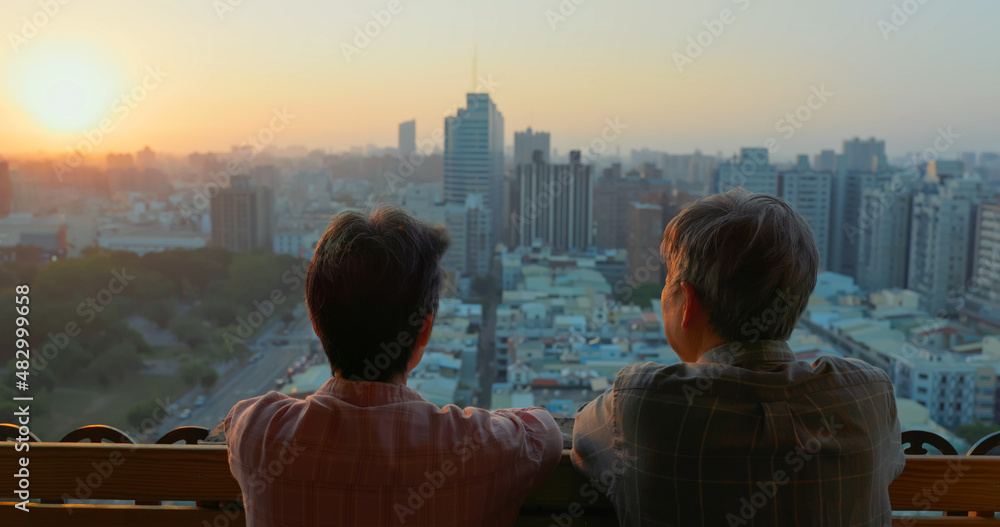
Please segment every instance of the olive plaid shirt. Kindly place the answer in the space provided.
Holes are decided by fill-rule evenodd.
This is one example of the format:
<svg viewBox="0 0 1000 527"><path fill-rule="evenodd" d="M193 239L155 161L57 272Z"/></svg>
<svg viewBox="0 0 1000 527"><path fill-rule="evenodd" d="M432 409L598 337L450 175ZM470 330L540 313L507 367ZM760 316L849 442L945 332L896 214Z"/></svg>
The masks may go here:
<svg viewBox="0 0 1000 527"><path fill-rule="evenodd" d="M900 445L900 431L892 386L885 372L858 360L823 356L811 364L797 361L784 341L760 341L750 344L732 343L708 351L696 363L665 365L650 363L623 368L608 391L578 411L574 431L572 460L613 502L622 526L653 525L695 526L790 525L858 526L891 525L888 485L902 472L905 458Z"/></svg>

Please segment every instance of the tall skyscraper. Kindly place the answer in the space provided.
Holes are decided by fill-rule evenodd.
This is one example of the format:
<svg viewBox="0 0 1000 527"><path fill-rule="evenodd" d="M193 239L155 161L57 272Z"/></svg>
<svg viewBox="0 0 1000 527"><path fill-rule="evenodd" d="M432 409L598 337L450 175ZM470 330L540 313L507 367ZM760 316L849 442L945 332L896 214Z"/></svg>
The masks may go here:
<svg viewBox="0 0 1000 527"><path fill-rule="evenodd" d="M779 179L781 188L780 196L795 210L804 217L812 229L815 242L818 248L820 256L820 269L824 270L828 269L829 260L830 224L833 199L833 175L828 172L817 172L806 169L802 171L794 171L782 173Z"/></svg>
<svg viewBox="0 0 1000 527"><path fill-rule="evenodd" d="M477 200L476 214L488 213L491 220L486 237L486 244L492 251L501 228L501 213L503 209L504 141L504 119L487 93L468 93L467 98L467 107L459 109L456 116L445 118L445 149L443 163L443 177L445 200L447 204L465 207L467 197L471 194L481 195L481 205ZM449 214L449 228L460 229L458 215ZM471 272L463 268L452 268L461 272ZM467 256L463 261L471 261Z"/></svg>
<svg viewBox="0 0 1000 527"><path fill-rule="evenodd" d="M551 160L550 151L550 134L547 132L535 132L529 127L526 131L514 133L514 163L515 167L534 162L534 151L541 151L543 155L543 162L548 164Z"/></svg>
<svg viewBox="0 0 1000 527"><path fill-rule="evenodd" d="M665 179L649 179L642 177L641 173L634 171L622 176L620 165L616 164L604 171L603 176L597 179L593 190L594 202L595 246L602 249L628 248L628 212L630 204L636 202L662 202L663 198L671 193L671 183Z"/></svg>
<svg viewBox="0 0 1000 527"><path fill-rule="evenodd" d="M518 165L511 199L517 199L509 221L514 246L529 246L537 239L557 250L583 251L593 246L593 186L591 180L591 166L582 164L579 151L570 151L570 164L550 164L545 162L544 153L538 149L533 163Z"/></svg>
<svg viewBox="0 0 1000 527"><path fill-rule="evenodd" d="M908 190L901 192L892 192L887 189L869 189L864 190L862 198L861 213L855 234L858 248L857 262L857 284L866 291L875 292L885 289L906 287L907 262L909 253L910 228L913 193ZM889 188L905 189L905 182L901 174L895 174Z"/></svg>
<svg viewBox="0 0 1000 527"><path fill-rule="evenodd" d="M12 211L13 205L13 190L8 162L0 159L0 219L9 216Z"/></svg>
<svg viewBox="0 0 1000 527"><path fill-rule="evenodd" d="M888 167L885 152L885 142L872 138L865 140L856 137L853 139L843 141L843 153L845 165L844 170L853 170L865 172L875 172L884 170Z"/></svg>
<svg viewBox="0 0 1000 527"><path fill-rule="evenodd" d="M398 137L398 150L401 157L408 159L409 155L416 150L416 134L415 119L399 124Z"/></svg>
<svg viewBox="0 0 1000 527"><path fill-rule="evenodd" d="M250 176L233 176L230 187L222 189L211 199L211 238L213 246L222 247L234 252L238 252L273 248L274 228L274 199L272 191L267 187L258 187Z"/></svg>
<svg viewBox="0 0 1000 527"><path fill-rule="evenodd" d="M764 148L742 148L738 159L735 159L719 164L717 171L717 179L715 187L718 192L726 192L737 187L741 187L748 191L776 196L778 195L778 180L776 167L769 164L768 150Z"/></svg>

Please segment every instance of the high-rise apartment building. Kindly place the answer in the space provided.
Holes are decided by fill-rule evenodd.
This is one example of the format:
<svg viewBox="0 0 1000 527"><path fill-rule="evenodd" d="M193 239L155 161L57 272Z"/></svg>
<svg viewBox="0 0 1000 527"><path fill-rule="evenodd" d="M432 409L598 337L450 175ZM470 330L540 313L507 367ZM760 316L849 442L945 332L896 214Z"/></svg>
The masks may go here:
<svg viewBox="0 0 1000 527"><path fill-rule="evenodd" d="M888 167L885 152L885 142L874 138L866 140L856 138L843 141L843 152L844 170L853 170L865 172L875 172L884 170ZM838 165L838 170L842 168Z"/></svg>
<svg viewBox="0 0 1000 527"><path fill-rule="evenodd" d="M875 292L886 289L906 287L907 262L909 253L910 224L913 193L906 189L902 174L895 174L887 189L867 189L863 192L861 210L854 236L858 247L857 264L857 284L867 292ZM905 189L894 193L889 189Z"/></svg>
<svg viewBox="0 0 1000 527"><path fill-rule="evenodd" d="M405 159L408 159L409 155L415 151L416 147L416 133L415 120L411 120L399 124L398 135L398 149L399 155Z"/></svg>
<svg viewBox="0 0 1000 527"><path fill-rule="evenodd" d="M445 218L452 244L443 258L443 266L449 270L457 270L469 275L484 276L489 274L493 251L492 213L484 204L483 196L479 194L468 194L464 204L446 204Z"/></svg>
<svg viewBox="0 0 1000 527"><path fill-rule="evenodd" d="M866 213L863 208L863 197L867 191L883 191L887 189L893 174L889 171L873 173L845 169L846 164L841 155L837 163L838 168L833 184L834 189L829 262L829 270L858 279L858 244L857 229L866 221L861 218Z"/></svg>
<svg viewBox="0 0 1000 527"><path fill-rule="evenodd" d="M273 248L274 230L274 199L272 191L267 187L258 187L250 176L233 176L230 187L222 189L211 199L211 238L213 246L222 247L234 252L238 252Z"/></svg>
<svg viewBox="0 0 1000 527"><path fill-rule="evenodd" d="M635 202L660 203L671 194L671 183L665 179L647 179L636 171L622 175L620 164L604 170L602 177L598 178L594 186L594 215L595 233L594 244L600 249L628 248L628 212L630 204Z"/></svg>
<svg viewBox="0 0 1000 527"><path fill-rule="evenodd" d="M518 166L510 197L514 205L508 227L511 233L514 246L529 246L537 240L559 251L584 251L593 245L593 189L591 174L592 166L581 164L580 151L571 151L569 164L546 164L543 151L536 150L534 162Z"/></svg>
<svg viewBox="0 0 1000 527"><path fill-rule="evenodd" d="M735 188L741 187L750 192L760 193L777 196L779 191L777 169L769 163L768 149L764 148L742 148L739 157L719 164L717 170L717 176L715 188L718 192L726 192Z"/></svg>
<svg viewBox="0 0 1000 527"><path fill-rule="evenodd" d="M907 287L921 294L921 308L933 314L954 314L960 306L958 300L967 289L972 245L972 220L982 196L982 187L980 182L972 180L950 180L942 183L928 184L914 196L911 217L911 229Z"/></svg>
<svg viewBox="0 0 1000 527"><path fill-rule="evenodd" d="M837 157L834 150L823 150L815 156L814 163L814 169L818 171L828 171L833 172L836 168L836 161Z"/></svg>
<svg viewBox="0 0 1000 527"><path fill-rule="evenodd" d="M1000 333L1000 203L984 203L977 207L976 219L973 231L973 246L971 266L971 275L968 281L968 288L964 300L959 307L960 321L988 333Z"/></svg>
<svg viewBox="0 0 1000 527"><path fill-rule="evenodd" d="M814 238L820 254L820 270L828 269L830 234L831 228L830 222L833 199L833 175L828 172L817 172L806 169L782 173L780 177L780 196L795 210L804 217L812 229Z"/></svg>
<svg viewBox="0 0 1000 527"><path fill-rule="evenodd" d="M550 147L550 134L547 132L535 132L530 127L522 132L515 132L514 137L514 166L519 167L525 164L529 164L534 162L534 153L538 151L542 152L543 162L547 163L551 162Z"/></svg>

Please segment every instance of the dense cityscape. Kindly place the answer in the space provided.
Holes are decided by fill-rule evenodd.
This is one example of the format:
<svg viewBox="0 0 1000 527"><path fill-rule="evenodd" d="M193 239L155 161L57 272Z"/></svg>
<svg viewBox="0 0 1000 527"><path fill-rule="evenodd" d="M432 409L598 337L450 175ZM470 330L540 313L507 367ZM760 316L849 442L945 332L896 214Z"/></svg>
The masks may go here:
<svg viewBox="0 0 1000 527"><path fill-rule="evenodd" d="M214 427L236 401L272 390L311 393L331 375L302 303L305 268L330 218L345 210L397 205L429 223L446 225L452 242L443 262L447 277L427 354L406 383L432 403L495 408L541 406L565 418L609 386L619 369L637 362L679 362L665 340L659 298L665 275L659 250L664 227L682 207L702 196L735 188L782 197L810 223L820 252L822 274L790 342L798 359L810 361L825 353L864 360L885 370L894 383L903 428L936 431L959 445L998 427L1000 368L998 253L1000 249L1000 153L964 152L954 146L960 135L945 127L924 151L888 160L884 139L845 138L843 145L782 162L771 158L772 146L742 148L736 155L669 152L647 148L622 153L615 140L628 125L610 117L593 141L565 153L551 147L551 133L530 129L513 132L513 145L505 143L504 116L490 93L475 92L443 123L401 122L396 147L366 146L340 152L270 145L268 133L225 152L195 152L185 157L157 153L154 149L107 154L101 167L63 159L9 159L0 163L0 289L12 297L15 284L33 283L44 342L35 342L38 387L51 392L40 408L41 433L57 436L84 424L103 422L155 438L154 430L141 430L142 418L158 405L170 411L155 427L159 434L183 423Z"/></svg>

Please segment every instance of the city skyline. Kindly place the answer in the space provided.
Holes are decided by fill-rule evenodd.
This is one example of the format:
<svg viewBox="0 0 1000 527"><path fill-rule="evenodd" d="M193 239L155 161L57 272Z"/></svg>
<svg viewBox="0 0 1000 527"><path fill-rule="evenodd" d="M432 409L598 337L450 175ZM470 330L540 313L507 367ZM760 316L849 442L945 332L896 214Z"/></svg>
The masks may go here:
<svg viewBox="0 0 1000 527"><path fill-rule="evenodd" d="M615 145L625 151L645 147L677 152L729 153L773 139L777 142L776 160L816 152L854 136L886 138L890 158L928 147L941 127L951 126L962 138L958 150L996 150L1000 136L991 125L1000 115L991 102L1000 74L988 68L997 37L988 33L990 13L1000 14L1000 5L976 2L977 17L967 17L968 4L922 3L913 14L895 14L893 5L801 6L788 2L768 6L741 0L711 5L564 2L538 5L515 1L501 6L393 4L378 2L290 9L253 3L189 2L80 10L59 4L51 15L32 2L0 7L0 19L7 20L7 46L0 50L3 94L0 113L9 116L0 134L5 155L58 154L75 145L107 117L115 128L94 145L97 153L140 150L146 144L161 152L226 151L266 125L275 109L295 114L294 122L274 138L274 145L344 150L356 145L394 145L398 123L415 117L418 139L430 137L472 89L490 94L507 116L506 144L512 144L513 132L531 127L552 132L552 147L566 153L599 136L606 118L618 119L629 127ZM114 99L140 86L147 88L141 102ZM361 47L365 26L377 35ZM474 43L478 50L476 75L472 74ZM135 22L152 18L163 22L155 26ZM184 39L171 31L183 26Z"/></svg>

